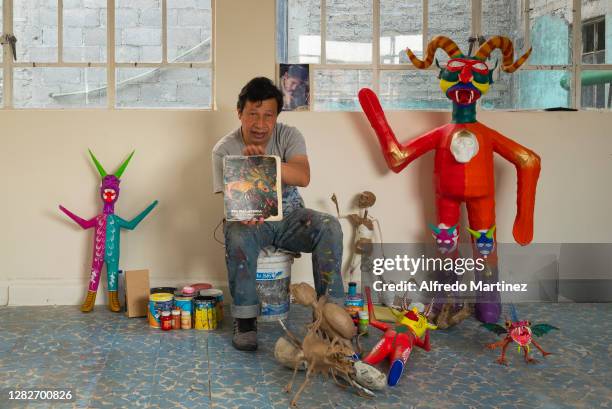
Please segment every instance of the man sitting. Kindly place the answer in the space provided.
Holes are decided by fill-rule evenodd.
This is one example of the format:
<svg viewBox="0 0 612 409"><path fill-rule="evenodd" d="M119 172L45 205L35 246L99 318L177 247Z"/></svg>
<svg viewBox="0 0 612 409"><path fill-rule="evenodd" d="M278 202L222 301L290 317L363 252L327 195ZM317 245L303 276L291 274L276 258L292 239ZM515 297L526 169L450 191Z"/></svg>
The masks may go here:
<svg viewBox="0 0 612 409"><path fill-rule="evenodd" d="M232 344L236 349L252 351L257 349L256 321L259 310L256 289L256 273L258 256L261 249L270 245L293 252L311 252L315 288L319 297L333 288L332 296L340 296L343 290L340 272L342 256L342 232L338 220L330 215L305 208L296 186L305 187L310 183L310 169L304 138L296 128L276 122L282 108L283 97L279 89L267 78L257 77L248 82L240 92L237 105L238 116L242 126L222 138L215 146L212 151L214 186L215 193L223 192L223 156L228 155L275 155L281 158L281 168L283 221L265 222L261 219L241 222L225 222L224 229L229 288L233 299L232 312L234 319L234 332Z"/></svg>

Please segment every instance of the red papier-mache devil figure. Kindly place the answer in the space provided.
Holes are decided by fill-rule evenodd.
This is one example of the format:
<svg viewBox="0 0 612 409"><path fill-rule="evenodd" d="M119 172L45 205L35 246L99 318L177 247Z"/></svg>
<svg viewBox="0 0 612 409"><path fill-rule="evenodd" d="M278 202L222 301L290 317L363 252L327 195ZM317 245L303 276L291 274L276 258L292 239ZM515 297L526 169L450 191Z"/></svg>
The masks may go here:
<svg viewBox="0 0 612 409"><path fill-rule="evenodd" d="M428 45L424 61L420 60L407 48L406 53L416 68L425 69L432 64L436 50L441 47L450 57L445 67L440 67L440 88L453 103L452 122L404 143L399 143L387 121L376 94L372 90L364 88L359 93L359 101L380 142L388 167L398 173L414 160L431 150L435 150L434 181L435 186L438 230L455 229L459 221L461 203L465 202L472 234L475 256L482 255L486 260L487 268L475 279L490 284L498 281L497 258L494 235L495 217L495 194L493 152L497 153L516 166L518 176L517 212L512 231L516 242L522 245L530 244L533 236L533 218L536 187L540 171L540 157L535 153L476 120L476 101L489 90L495 68L489 69L486 60L493 50L499 48L503 54L502 70L511 73L518 69L528 57L531 50L515 61L513 44L508 38L496 36L483 43L474 56L465 56L451 39L437 35ZM490 291L476 293L476 317L483 322L496 323L501 313L499 292ZM451 246L443 240L437 240L438 247L445 246L455 252L458 235L454 235L455 245ZM479 233L483 240L477 239L475 233Z"/></svg>

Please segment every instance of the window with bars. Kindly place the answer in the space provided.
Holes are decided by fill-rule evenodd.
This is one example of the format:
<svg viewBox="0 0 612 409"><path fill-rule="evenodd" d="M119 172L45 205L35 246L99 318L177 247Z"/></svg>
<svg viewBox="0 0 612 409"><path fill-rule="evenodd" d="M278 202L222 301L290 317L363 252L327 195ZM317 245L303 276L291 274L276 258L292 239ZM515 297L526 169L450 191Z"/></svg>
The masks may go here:
<svg viewBox="0 0 612 409"><path fill-rule="evenodd" d="M531 46L534 50L527 63L514 74L495 72L493 86L479 103L485 109L530 109L590 107L589 103L581 104L580 88L572 85L584 79L588 70L596 70L601 74L612 68L611 54L608 50L608 60L593 62L574 59L572 51L579 48L578 38L584 34L574 32L573 21L587 21L594 16L607 16L608 26L612 20L612 3L608 0L528 0L518 1L496 0L277 0L277 61L284 63L310 63L313 74L312 97L314 110L359 110L357 91L363 87L374 88L385 109L449 109L450 103L438 88L437 69L434 65L428 70L418 70L410 64L403 50L408 47L420 58L430 39L437 35L445 35L453 39L465 53L469 52L469 37L503 35L513 40L516 59ZM442 65L449 58L439 49L436 56ZM496 51L489 62L492 67L502 57ZM610 28L596 27L610 38Z"/></svg>
<svg viewBox="0 0 612 409"><path fill-rule="evenodd" d="M606 64L606 26L605 15L582 22L582 62L588 64ZM612 95L610 92L610 85L612 82L612 71L602 71L588 72L583 72L582 79L581 99L583 107L600 109L612 107Z"/></svg>
<svg viewBox="0 0 612 409"><path fill-rule="evenodd" d="M7 108L182 108L208 109L212 107L213 84L212 45L213 2L208 0L3 0L2 27L4 34L17 37L16 58L13 62L10 44L4 44L2 79L3 105Z"/></svg>

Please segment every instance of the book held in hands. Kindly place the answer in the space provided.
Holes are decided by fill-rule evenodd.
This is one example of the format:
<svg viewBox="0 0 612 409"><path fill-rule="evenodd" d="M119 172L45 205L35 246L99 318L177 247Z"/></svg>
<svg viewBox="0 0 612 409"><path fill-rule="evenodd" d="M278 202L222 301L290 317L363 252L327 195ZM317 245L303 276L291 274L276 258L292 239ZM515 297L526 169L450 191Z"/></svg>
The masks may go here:
<svg viewBox="0 0 612 409"><path fill-rule="evenodd" d="M267 221L277 221L282 219L282 193L280 171L280 157L271 155L245 156L228 155L223 158L223 170L225 217L227 221L242 221L263 218Z"/></svg>

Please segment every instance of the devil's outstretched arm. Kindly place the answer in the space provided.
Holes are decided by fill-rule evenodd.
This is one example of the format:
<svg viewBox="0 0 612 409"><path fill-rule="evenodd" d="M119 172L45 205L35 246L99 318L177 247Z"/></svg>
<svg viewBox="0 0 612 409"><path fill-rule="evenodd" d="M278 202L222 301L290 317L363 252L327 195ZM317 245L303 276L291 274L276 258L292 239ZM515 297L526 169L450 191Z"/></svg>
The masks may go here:
<svg viewBox="0 0 612 409"><path fill-rule="evenodd" d="M60 205L58 208L68 216L82 228L84 229L88 229L96 226L96 217L92 218L88 220L83 219L73 213L67 209Z"/></svg>
<svg viewBox="0 0 612 409"><path fill-rule="evenodd" d="M533 226L535 199L536 189L541 167L541 159L537 154L508 138L495 131L491 130L491 134L493 143L493 150L510 162L513 163L517 170L517 213L514 224L513 231L513 235L517 243L522 245L526 245L530 243L533 237Z"/></svg>
<svg viewBox="0 0 612 409"><path fill-rule="evenodd" d="M127 221L117 216L118 222L120 227L127 229L132 230L137 227L138 224L154 209L159 202L156 200L138 215L131 220Z"/></svg>
<svg viewBox="0 0 612 409"><path fill-rule="evenodd" d="M410 163L430 150L434 149L441 134L441 128L437 128L430 132L415 138L404 144L399 143L386 119L384 112L376 95L372 90L365 88L359 91L359 100L363 110L377 135L386 161L389 168L394 172L398 173Z"/></svg>

